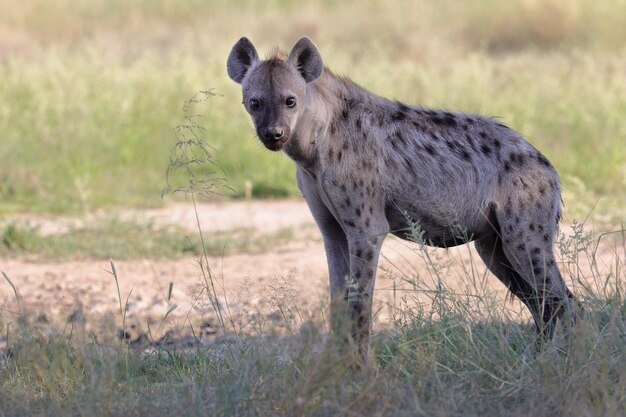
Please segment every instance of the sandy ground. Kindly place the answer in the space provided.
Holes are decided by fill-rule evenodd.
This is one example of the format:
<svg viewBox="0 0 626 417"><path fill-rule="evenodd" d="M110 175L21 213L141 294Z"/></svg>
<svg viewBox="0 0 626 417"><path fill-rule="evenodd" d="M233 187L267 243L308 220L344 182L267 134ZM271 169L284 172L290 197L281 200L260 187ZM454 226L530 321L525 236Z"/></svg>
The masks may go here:
<svg viewBox="0 0 626 417"><path fill-rule="evenodd" d="M202 203L198 207L199 222L206 237L210 238L210 233L248 227L265 233L289 227L297 231L292 241L278 245L269 253L208 257L208 268L195 258L176 260L132 260L115 262L121 297L126 311L124 327L129 338L138 342L162 339L163 335L180 340L212 341L223 335L215 309L215 300L222 307L228 327L243 332L256 332L260 326L274 328L297 327L310 320L325 321L328 288L326 262L321 237L303 200ZM119 332L123 327L117 288L111 265L107 260L70 260L53 262L29 258L0 258L0 269L6 272L18 290L22 309L32 326L48 331L67 331L68 324L84 323L88 331L101 332L105 324ZM429 250L428 256L444 269L439 272L432 268L417 245L388 237L383 248L375 292L376 326L389 323L394 306L399 306L406 299L428 303L440 275L443 284L456 292L489 293L499 300L505 299L506 291L496 278L490 275L469 244L448 250ZM120 218L150 220L163 224L176 224L197 232L196 214L191 203L176 203L163 208L138 211L126 210L116 213ZM15 325L19 310L13 290L5 280L0 280L0 325ZM87 218L48 218L31 216L27 219L45 233L58 233L95 216L111 216L101 211ZM500 305L511 313L527 318L519 302ZM610 269L612 252L607 250L606 265ZM217 296L209 298L207 288Z"/></svg>

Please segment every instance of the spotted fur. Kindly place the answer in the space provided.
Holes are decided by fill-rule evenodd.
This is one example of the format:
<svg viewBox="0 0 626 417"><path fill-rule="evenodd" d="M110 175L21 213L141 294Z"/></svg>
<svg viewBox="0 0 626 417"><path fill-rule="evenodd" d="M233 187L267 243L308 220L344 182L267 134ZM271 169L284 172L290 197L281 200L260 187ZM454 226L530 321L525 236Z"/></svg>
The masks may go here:
<svg viewBox="0 0 626 417"><path fill-rule="evenodd" d="M275 53L266 60L260 60L251 42L243 37L233 48L228 60L228 72L232 79L242 84L244 103L253 120L259 137L268 149L285 152L297 163L297 181L323 236L328 261L333 316L349 315L352 322L352 336L366 358L371 324L372 295L380 250L385 236L391 233L407 239L411 223L419 224L426 242L431 246L448 247L474 241L478 252L488 267L531 311L539 333L547 338L552 337L557 318L566 317L573 322L570 303L573 297L558 270L552 248L561 214L559 177L550 162L518 133L494 119L470 113L437 110L396 102L373 94L346 78L339 77L323 66L319 51L309 39L301 38L288 55ZM292 97L296 106L288 106Z"/></svg>

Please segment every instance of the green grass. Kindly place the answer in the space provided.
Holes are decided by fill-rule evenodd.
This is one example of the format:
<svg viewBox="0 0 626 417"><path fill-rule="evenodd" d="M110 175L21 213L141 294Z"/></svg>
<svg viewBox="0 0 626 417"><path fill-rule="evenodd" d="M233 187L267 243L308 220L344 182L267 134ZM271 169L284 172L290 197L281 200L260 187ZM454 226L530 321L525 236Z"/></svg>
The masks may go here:
<svg viewBox="0 0 626 417"><path fill-rule="evenodd" d="M378 1L302 4L293 1L275 0L262 6L244 1L177 2L169 1L106 2L102 0L75 3L62 0L2 4L0 24L0 130L3 136L0 151L0 211L79 212L105 206L159 206L170 149L175 140L173 129L182 119L181 105L198 91L212 89L217 95L201 108L204 141L214 147L214 156L224 170L233 191L223 191L227 196L244 196L248 182L254 197L297 196L293 163L284 155L267 152L255 139L250 122L241 105L239 87L226 77L225 61L231 45L243 34L252 38L262 55L276 44L288 49L300 35L310 35L320 48L328 66L380 94L412 103L493 114L524 134L555 163L564 183L566 207L584 205L572 215L584 213L601 197L600 211L621 219L626 199L626 148L623 144L626 133L626 89L623 47L626 37L626 5L621 1L594 2L590 0L531 2L400 2L392 8Z"/></svg>
<svg viewBox="0 0 626 417"><path fill-rule="evenodd" d="M252 416L279 415L336 416L355 415L432 416L475 416L580 415L618 417L626 413L626 304L624 300L624 229L613 242L614 257L608 265L596 256L594 241L579 230L561 240L561 258L570 267L563 270L577 285L577 294L586 305L587 315L566 337L561 328L555 341L537 352L532 326L520 320L517 305L512 305L475 286L460 294L442 284L429 291L419 285L402 294L401 301L390 307L393 313L392 323L376 332L372 346L372 367L360 370L348 367L350 354L336 341L325 336L322 324L303 323L297 310L283 315L282 319L296 332L250 334L249 329L264 327L250 324L227 343L192 349L156 349L147 353L129 348L113 336L113 331L97 333L76 322L48 337L40 336L27 318L13 323L7 336L12 355L0 361L0 414L8 416L29 415L65 416L178 415ZM445 270L446 266L430 263L433 272ZM422 285L421 278L405 276ZM469 270L465 278L469 283L473 272Z"/></svg>
<svg viewBox="0 0 626 417"><path fill-rule="evenodd" d="M195 234L174 226L161 226L149 222L129 221L111 218L90 222L82 226L74 226L62 232L51 234L43 234L36 228L20 222L10 223L0 228L0 256L34 256L38 259L146 259L160 259L188 257L203 253L200 238ZM248 229L242 228L233 230L205 234L205 246L207 254L213 256L222 256L240 253L263 253L278 244L284 243L293 239L294 235L292 228L286 228L270 233L260 234Z"/></svg>

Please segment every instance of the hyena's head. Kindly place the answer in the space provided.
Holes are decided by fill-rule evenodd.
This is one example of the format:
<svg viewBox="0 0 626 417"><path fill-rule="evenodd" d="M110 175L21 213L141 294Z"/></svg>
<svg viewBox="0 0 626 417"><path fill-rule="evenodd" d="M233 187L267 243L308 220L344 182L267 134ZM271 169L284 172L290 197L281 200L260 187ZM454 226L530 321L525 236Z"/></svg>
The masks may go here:
<svg viewBox="0 0 626 417"><path fill-rule="evenodd" d="M227 68L230 78L242 85L244 106L252 118L258 136L267 148L274 151L282 149L292 137L299 117L305 109L307 84L318 78L323 70L323 63L319 52L313 43L307 38L301 38L292 49L287 58L281 57L279 53L267 60L260 60L252 43L245 36L235 44L228 58Z"/></svg>

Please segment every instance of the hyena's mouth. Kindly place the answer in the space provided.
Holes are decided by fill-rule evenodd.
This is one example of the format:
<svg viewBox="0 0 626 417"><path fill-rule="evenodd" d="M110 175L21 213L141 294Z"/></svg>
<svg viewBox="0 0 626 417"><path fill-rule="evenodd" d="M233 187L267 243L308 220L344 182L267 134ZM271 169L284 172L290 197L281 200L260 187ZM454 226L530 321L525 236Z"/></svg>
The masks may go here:
<svg viewBox="0 0 626 417"><path fill-rule="evenodd" d="M285 136L278 140L270 140L261 138L262 143L263 143L266 148L272 151L278 151L282 150L289 140L289 136Z"/></svg>
<svg viewBox="0 0 626 417"><path fill-rule="evenodd" d="M265 147L271 151L277 152L284 148L286 143L287 143L287 138L276 141L269 143L265 141L263 141L263 145L265 145Z"/></svg>

